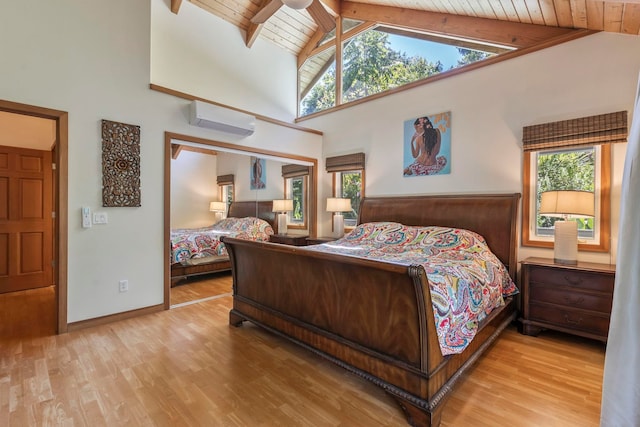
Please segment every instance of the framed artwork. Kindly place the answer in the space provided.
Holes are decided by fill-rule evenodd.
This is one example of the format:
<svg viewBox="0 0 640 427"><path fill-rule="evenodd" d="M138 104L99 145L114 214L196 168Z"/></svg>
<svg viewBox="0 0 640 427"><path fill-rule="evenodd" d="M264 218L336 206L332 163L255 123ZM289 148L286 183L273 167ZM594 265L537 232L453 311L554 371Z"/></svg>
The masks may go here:
<svg viewBox="0 0 640 427"><path fill-rule="evenodd" d="M250 170L250 190L266 189L266 164L265 160L251 155L250 160L251 165Z"/></svg>
<svg viewBox="0 0 640 427"><path fill-rule="evenodd" d="M408 177L450 174L451 168L451 111L436 114L417 117L404 121L404 131L403 176Z"/></svg>
<svg viewBox="0 0 640 427"><path fill-rule="evenodd" d="M140 172L140 126L132 125L106 120L102 120L102 178L103 186L102 191L103 207L141 207Z"/></svg>

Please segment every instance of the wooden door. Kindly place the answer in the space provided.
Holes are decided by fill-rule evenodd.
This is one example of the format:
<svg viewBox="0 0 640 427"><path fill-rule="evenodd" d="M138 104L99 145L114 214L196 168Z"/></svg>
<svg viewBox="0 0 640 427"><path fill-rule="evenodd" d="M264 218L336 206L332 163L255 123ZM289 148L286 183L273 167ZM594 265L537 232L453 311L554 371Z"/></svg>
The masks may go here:
<svg viewBox="0 0 640 427"><path fill-rule="evenodd" d="M37 150L0 146L0 293L50 286L53 282L52 267L53 256L52 247L52 162L51 152Z"/></svg>

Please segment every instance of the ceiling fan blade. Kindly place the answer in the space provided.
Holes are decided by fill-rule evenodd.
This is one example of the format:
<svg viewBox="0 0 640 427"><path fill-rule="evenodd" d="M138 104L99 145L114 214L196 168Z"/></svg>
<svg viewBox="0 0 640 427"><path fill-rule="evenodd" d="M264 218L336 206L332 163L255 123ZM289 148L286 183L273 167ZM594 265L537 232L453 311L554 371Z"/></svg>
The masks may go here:
<svg viewBox="0 0 640 427"><path fill-rule="evenodd" d="M327 33L333 30L336 26L336 21L334 17L328 12L320 2L320 0L313 0L313 2L307 7L307 11L322 30Z"/></svg>
<svg viewBox="0 0 640 427"><path fill-rule="evenodd" d="M270 0L259 10L256 13L250 20L253 24L261 24L265 22L283 6L282 0Z"/></svg>

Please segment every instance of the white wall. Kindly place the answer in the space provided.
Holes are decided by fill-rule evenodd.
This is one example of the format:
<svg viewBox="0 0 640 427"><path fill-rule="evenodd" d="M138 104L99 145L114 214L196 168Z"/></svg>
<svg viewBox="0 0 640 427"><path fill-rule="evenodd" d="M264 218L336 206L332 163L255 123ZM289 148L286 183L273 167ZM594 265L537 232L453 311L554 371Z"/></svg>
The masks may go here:
<svg viewBox="0 0 640 427"><path fill-rule="evenodd" d="M594 35L446 79L414 89L303 122L324 132L323 157L362 151L366 153L366 195L463 193L522 192L522 154L521 143L523 126L628 109L631 115L640 64L640 37L600 32ZM403 178L403 122L411 118L450 110L452 117L452 139L451 174ZM620 180L626 144L616 144L613 151L612 211L613 235L617 236ZM331 194L331 181L327 173L320 173L319 204ZM330 231L330 216L320 209L319 235ZM580 253L579 259L610 262L610 254ZM552 251L521 248L519 258L531 255L552 256Z"/></svg>
<svg viewBox="0 0 640 427"><path fill-rule="evenodd" d="M250 50L244 43L244 32L233 25L216 17L190 2L183 1L178 15L172 13L167 5L168 1L154 0L152 15L152 82L170 88L256 113L292 122L296 113L296 58L268 41L258 38Z"/></svg>
<svg viewBox="0 0 640 427"><path fill-rule="evenodd" d="M188 102L148 89L151 82L284 120L295 111L295 58L260 40L250 50L236 45L243 42L239 30L184 1L179 15L170 14L167 0L97 2L77 0L62 0L54 2L3 2L0 18L0 39L10 41L0 44L0 95L2 99L61 110L69 112L69 141L68 322L73 322L163 303L163 194L164 131L168 131L282 153L316 158L363 150L367 156L367 195L428 193L521 191L521 129L524 125L631 108L640 62L640 37L599 34L301 123L305 126L326 131L324 149L321 136L258 121L255 134L243 139L187 125ZM141 208L101 208L101 118L141 125ZM452 175L402 179L402 121L421 114L451 111L453 128ZM85 205L108 212L109 224L81 229L79 207ZM319 205L331 192L330 182L321 161ZM614 149L614 183L618 184L625 146ZM613 189L614 233L617 229L619 187ZM329 233L329 217L320 209L320 234ZM129 279L130 291L117 293L119 279ZM521 250L521 257L533 251Z"/></svg>
<svg viewBox="0 0 640 427"><path fill-rule="evenodd" d="M230 174L234 174L234 184L235 200L240 201L261 201L277 199L282 199L284 192L284 182L282 176L281 168L284 163L270 159L265 159L266 179L266 188L263 189L251 190L250 185L250 155L243 155L223 152L219 154L218 159L219 165L219 174L223 175Z"/></svg>
<svg viewBox="0 0 640 427"><path fill-rule="evenodd" d="M177 159L171 159L171 228L192 228L208 226L215 222L215 214L209 211L209 202L218 200L217 171L216 173L217 156L189 151L182 150Z"/></svg>
<svg viewBox="0 0 640 427"><path fill-rule="evenodd" d="M321 137L260 121L253 136L243 139L187 125L188 102L150 89L150 56L162 57L156 49L151 49L151 7L155 15L168 13L168 2L160 0L135 1L117 0L106 2L75 0L62 0L54 2L30 1L3 2L0 19L0 59L0 98L69 112L69 146L68 321L73 322L163 303L163 230L164 132L168 131L231 143L318 158L321 153ZM141 126L141 208L101 208L101 118ZM167 78L156 82L180 90L191 89L199 95L238 107L269 105L271 94L256 92L238 83L234 75L259 87L273 87L272 76L264 66L266 57L295 68L291 55L276 52L260 42L244 55L242 73L228 72L197 83L201 91L176 80L191 81L190 66L174 80ZM198 39L212 26L220 33L221 39L210 44L212 48L237 37L237 30L219 21L199 29L196 21L186 29L173 21L161 26L162 36L177 40L183 37ZM86 229L80 227L80 206L88 206L108 213L110 223ZM128 293L118 293L119 279L129 279ZM273 107L287 112L295 110L295 96L287 106ZM180 52L170 51L165 58L180 58ZM282 92L295 91L295 81L290 81L291 88ZM191 6L186 1L182 7L188 11ZM154 39L154 47L164 47ZM197 72L203 76L211 68ZM217 98L218 93L225 94L224 99ZM193 66L204 65L194 60Z"/></svg>

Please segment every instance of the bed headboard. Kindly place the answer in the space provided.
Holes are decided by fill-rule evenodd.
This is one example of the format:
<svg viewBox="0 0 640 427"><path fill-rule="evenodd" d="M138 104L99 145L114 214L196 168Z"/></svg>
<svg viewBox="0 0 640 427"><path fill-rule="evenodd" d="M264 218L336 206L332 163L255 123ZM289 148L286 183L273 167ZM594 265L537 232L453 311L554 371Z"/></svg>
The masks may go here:
<svg viewBox="0 0 640 427"><path fill-rule="evenodd" d="M382 221L391 221L409 225L432 225L468 229L483 236L491 249L508 269L511 276L515 281L517 266L517 224L520 193L487 195L481 194L459 195L399 196L383 197L365 197L360 204L358 223Z"/></svg>
<svg viewBox="0 0 640 427"><path fill-rule="evenodd" d="M250 216L260 218L268 222L273 228L275 233L277 233L276 213L272 212L273 201L269 200L270 201L235 201L231 203L227 216L237 218L248 217Z"/></svg>

